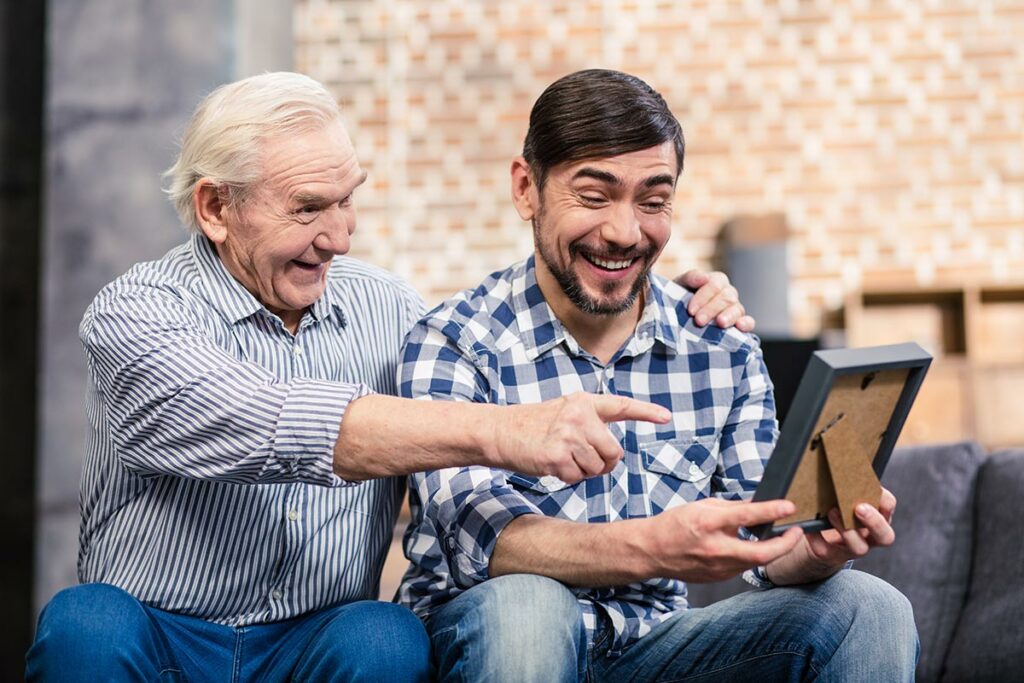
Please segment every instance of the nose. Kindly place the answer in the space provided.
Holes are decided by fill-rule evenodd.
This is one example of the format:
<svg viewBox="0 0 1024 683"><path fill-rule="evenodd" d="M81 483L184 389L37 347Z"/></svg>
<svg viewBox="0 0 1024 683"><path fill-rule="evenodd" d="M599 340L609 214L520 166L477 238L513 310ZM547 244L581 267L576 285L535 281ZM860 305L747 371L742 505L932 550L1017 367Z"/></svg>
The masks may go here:
<svg viewBox="0 0 1024 683"><path fill-rule="evenodd" d="M641 225L634 208L630 202L616 202L606 220L602 225L600 233L603 240L610 244L625 248L632 247L641 241Z"/></svg>
<svg viewBox="0 0 1024 683"><path fill-rule="evenodd" d="M316 249L338 255L346 254L350 247L350 237L355 229L355 214L351 209L343 207L335 207L321 216L322 220L318 221L320 230L313 241L313 245Z"/></svg>

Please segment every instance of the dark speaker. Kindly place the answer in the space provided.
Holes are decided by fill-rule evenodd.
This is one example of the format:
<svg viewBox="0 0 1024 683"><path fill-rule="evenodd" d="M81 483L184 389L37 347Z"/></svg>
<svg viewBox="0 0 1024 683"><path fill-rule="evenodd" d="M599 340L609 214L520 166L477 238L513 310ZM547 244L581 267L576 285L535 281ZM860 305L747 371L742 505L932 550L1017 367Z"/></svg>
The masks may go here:
<svg viewBox="0 0 1024 683"><path fill-rule="evenodd" d="M765 364L774 387L777 415L780 424L783 422L794 397L797 387L813 352L821 348L820 339L774 338L761 338L761 346Z"/></svg>

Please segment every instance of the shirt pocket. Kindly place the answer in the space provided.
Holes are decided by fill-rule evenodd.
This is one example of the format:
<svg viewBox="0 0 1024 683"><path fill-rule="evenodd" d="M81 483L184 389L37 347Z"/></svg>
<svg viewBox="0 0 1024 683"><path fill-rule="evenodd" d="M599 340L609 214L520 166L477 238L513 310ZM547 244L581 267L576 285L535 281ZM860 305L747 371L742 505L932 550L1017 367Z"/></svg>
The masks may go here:
<svg viewBox="0 0 1024 683"><path fill-rule="evenodd" d="M521 495L535 505L547 516L577 521L587 521L587 505L585 497L585 483L570 485L554 476L534 477L510 472L507 476L508 483Z"/></svg>
<svg viewBox="0 0 1024 683"><path fill-rule="evenodd" d="M671 440L651 442L640 446L643 487L649 514L657 514L664 510L711 496L712 481L718 462L719 438L717 434L700 436L690 433Z"/></svg>

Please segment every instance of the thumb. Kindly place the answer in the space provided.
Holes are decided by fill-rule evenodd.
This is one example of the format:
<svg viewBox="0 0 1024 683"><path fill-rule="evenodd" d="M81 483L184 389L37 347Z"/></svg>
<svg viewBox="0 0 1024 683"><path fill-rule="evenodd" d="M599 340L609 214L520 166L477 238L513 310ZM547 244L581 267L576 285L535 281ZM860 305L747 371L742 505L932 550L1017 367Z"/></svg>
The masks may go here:
<svg viewBox="0 0 1024 683"><path fill-rule="evenodd" d="M627 397L611 395L595 395L593 404L599 418L606 423L624 420L635 420L651 422L662 424L667 423L671 418L671 413L664 407L651 403L641 401Z"/></svg>
<svg viewBox="0 0 1024 683"><path fill-rule="evenodd" d="M675 279L676 283L691 291L694 291L704 285L710 280L710 276L707 272L697 269L690 269Z"/></svg>

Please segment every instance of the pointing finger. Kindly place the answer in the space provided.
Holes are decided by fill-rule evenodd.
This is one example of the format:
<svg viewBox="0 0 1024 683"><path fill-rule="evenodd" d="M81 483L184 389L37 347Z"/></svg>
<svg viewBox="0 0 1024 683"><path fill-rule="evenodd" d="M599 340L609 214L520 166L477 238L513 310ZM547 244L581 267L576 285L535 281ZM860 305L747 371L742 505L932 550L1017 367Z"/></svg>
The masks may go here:
<svg viewBox="0 0 1024 683"><path fill-rule="evenodd" d="M635 420L665 424L671 419L671 413L664 407L654 404L622 396L606 395L595 395L594 400L594 407L600 419L607 423L625 420Z"/></svg>

